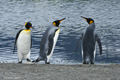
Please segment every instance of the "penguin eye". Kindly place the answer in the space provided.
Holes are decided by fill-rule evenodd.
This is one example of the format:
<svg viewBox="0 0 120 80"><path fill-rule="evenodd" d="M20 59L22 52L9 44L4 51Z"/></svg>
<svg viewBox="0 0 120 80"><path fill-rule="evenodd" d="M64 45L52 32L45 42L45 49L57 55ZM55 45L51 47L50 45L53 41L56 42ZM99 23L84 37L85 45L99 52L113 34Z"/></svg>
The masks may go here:
<svg viewBox="0 0 120 80"><path fill-rule="evenodd" d="M92 24L93 22L94 21L90 21L89 24Z"/></svg>
<svg viewBox="0 0 120 80"><path fill-rule="evenodd" d="M53 25L56 26L56 24L57 23L53 22Z"/></svg>

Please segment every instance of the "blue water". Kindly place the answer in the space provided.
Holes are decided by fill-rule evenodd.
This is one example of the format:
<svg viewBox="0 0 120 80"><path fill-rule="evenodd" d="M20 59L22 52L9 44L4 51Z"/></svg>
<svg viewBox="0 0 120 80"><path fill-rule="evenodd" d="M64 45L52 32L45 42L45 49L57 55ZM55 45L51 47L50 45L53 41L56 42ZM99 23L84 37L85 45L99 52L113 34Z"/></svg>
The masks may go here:
<svg viewBox="0 0 120 80"><path fill-rule="evenodd" d="M15 37L17 33L20 29L24 29L24 26L25 22L30 21L33 25L35 29L33 30L32 31L33 45L31 51L31 59L33 60L37 58L39 53L40 43L41 38L46 29L54 20L61 19L65 17L67 19L60 23L60 29L61 29L57 44L55 48L54 53L51 59L51 63L56 64L79 64L82 62L80 50L80 46L78 52L79 53L75 53L75 49L80 36L80 35L88 25L86 21L79 16L81 16L93 18L96 24L96 31L101 39L102 42L103 52L102 56L99 55L99 50L97 45L96 63L120 63L120 0L1 0L0 3L0 62L9 62L7 63L15 62L15 64L18 60L17 56L17 52L14 54L12 54L14 43Z"/></svg>

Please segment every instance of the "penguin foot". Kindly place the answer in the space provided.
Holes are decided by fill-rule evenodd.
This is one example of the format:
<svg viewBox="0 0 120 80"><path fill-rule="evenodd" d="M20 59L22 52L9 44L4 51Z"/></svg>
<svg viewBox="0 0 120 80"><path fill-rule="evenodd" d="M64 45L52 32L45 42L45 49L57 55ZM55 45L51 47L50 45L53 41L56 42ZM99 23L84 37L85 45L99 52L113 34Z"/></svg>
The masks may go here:
<svg viewBox="0 0 120 80"><path fill-rule="evenodd" d="M31 60L27 58L26 60L29 62L31 62Z"/></svg>
<svg viewBox="0 0 120 80"><path fill-rule="evenodd" d="M19 62L17 62L21 64L23 62L21 61Z"/></svg>
<svg viewBox="0 0 120 80"><path fill-rule="evenodd" d="M36 63L40 62L38 61L40 60L34 60L31 62Z"/></svg>
<svg viewBox="0 0 120 80"><path fill-rule="evenodd" d="M86 62L86 64L89 64L89 62Z"/></svg>
<svg viewBox="0 0 120 80"><path fill-rule="evenodd" d="M83 64L89 64L89 62L83 62Z"/></svg>
<svg viewBox="0 0 120 80"><path fill-rule="evenodd" d="M41 60L34 60L31 62L37 63Z"/></svg>
<svg viewBox="0 0 120 80"><path fill-rule="evenodd" d="M35 61L37 60L33 60L32 63L39 63Z"/></svg>
<svg viewBox="0 0 120 80"><path fill-rule="evenodd" d="M33 60L32 62L37 62Z"/></svg>
<svg viewBox="0 0 120 80"><path fill-rule="evenodd" d="M50 62L46 62L45 64L50 64Z"/></svg>
<svg viewBox="0 0 120 80"><path fill-rule="evenodd" d="M33 62L40 62L38 61L43 60L38 57L37 59L32 61Z"/></svg>
<svg viewBox="0 0 120 80"><path fill-rule="evenodd" d="M86 62L83 62L83 64L86 64Z"/></svg>
<svg viewBox="0 0 120 80"><path fill-rule="evenodd" d="M91 62L91 64L94 64L94 62Z"/></svg>

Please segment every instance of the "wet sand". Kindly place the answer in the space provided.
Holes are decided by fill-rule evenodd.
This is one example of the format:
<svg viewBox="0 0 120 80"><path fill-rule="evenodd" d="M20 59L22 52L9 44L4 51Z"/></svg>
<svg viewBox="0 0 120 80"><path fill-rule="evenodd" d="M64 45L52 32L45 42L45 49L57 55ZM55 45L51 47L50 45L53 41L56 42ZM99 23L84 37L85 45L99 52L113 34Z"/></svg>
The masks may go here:
<svg viewBox="0 0 120 80"><path fill-rule="evenodd" d="M51 65L43 64L25 64L9 63L1 63L0 66L0 80L120 80L120 64L101 65L61 65L49 64Z"/></svg>

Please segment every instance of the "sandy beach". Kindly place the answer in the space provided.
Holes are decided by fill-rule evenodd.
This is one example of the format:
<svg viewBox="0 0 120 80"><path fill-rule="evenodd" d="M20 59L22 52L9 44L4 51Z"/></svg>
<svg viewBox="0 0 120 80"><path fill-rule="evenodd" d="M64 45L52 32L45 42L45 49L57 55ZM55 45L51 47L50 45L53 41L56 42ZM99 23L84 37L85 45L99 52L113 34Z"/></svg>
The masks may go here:
<svg viewBox="0 0 120 80"><path fill-rule="evenodd" d="M49 64L51 65L43 64L25 64L9 63L1 63L0 66L0 80L120 80L120 64L101 65L81 65L83 64L79 65L61 65Z"/></svg>

